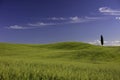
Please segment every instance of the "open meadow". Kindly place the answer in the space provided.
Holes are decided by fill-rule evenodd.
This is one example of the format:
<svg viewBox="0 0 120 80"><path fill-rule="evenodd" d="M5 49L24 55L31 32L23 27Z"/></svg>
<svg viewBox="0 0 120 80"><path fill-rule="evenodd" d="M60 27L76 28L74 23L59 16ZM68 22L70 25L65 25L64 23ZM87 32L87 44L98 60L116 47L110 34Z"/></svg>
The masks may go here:
<svg viewBox="0 0 120 80"><path fill-rule="evenodd" d="M0 43L0 80L120 80L120 47L106 46L99 46L91 45L86 43L76 42L60 42L62 43L46 44L16 44L4 43Z"/></svg>

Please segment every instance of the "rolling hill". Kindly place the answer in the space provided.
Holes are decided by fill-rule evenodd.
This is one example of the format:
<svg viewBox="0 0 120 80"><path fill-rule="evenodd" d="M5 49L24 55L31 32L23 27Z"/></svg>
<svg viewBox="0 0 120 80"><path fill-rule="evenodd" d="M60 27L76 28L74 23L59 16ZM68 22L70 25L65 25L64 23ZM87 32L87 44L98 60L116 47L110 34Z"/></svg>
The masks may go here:
<svg viewBox="0 0 120 80"><path fill-rule="evenodd" d="M75 60L81 61L79 60L86 61L119 61L120 54L119 49L120 51L120 47L116 47L98 46L85 43L77 42L60 42L62 43L46 44L18 44L2 43L0 43L0 55L3 56L10 56L12 57L19 56L20 58L25 57L32 58L32 56L36 57L39 58L37 57L44 59L42 58L53 59L57 58L59 59L63 59L61 58L68 60L66 59Z"/></svg>
<svg viewBox="0 0 120 80"><path fill-rule="evenodd" d="M120 64L120 48L119 46L115 47L111 46L98 46L80 42L59 42L61 43L47 44L18 44L4 43L0 43L0 80L75 80L119 80L120 78L120 68L119 70Z"/></svg>

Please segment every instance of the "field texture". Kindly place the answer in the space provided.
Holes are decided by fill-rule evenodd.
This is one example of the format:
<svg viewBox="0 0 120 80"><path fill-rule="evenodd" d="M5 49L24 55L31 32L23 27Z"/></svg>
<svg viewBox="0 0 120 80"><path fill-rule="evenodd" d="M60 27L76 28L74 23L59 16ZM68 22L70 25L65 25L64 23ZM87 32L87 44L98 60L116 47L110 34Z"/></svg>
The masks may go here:
<svg viewBox="0 0 120 80"><path fill-rule="evenodd" d="M35 44L14 44L4 43L0 43L0 80L120 80L120 47L102 46L96 46L84 43L76 42L60 42L62 43L48 44L39 44L41 45Z"/></svg>

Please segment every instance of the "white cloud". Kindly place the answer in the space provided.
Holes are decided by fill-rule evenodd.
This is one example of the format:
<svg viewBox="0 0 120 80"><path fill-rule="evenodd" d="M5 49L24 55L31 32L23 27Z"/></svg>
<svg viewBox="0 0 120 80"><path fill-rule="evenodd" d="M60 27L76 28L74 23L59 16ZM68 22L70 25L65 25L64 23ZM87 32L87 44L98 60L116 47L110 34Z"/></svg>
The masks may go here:
<svg viewBox="0 0 120 80"><path fill-rule="evenodd" d="M85 16L85 19L92 20L97 20L106 19L106 17L91 17Z"/></svg>
<svg viewBox="0 0 120 80"><path fill-rule="evenodd" d="M100 41L98 40L94 40L96 41L88 42L89 44L100 45Z"/></svg>
<svg viewBox="0 0 120 80"><path fill-rule="evenodd" d="M59 25L63 24L61 25L66 24L71 24L75 23L73 24L77 23L81 23L89 21L94 21L99 19L103 19L100 17L81 17L83 18L76 16L72 17L67 17L69 18L59 17L60 18L54 17L48 19L52 20L50 23L48 20L45 24L45 22L41 22L31 23L27 24L28 27L16 25L10 26L5 28L10 29L18 29L16 30L25 29L30 29L39 28L45 26L52 26ZM45 19L47 20L47 18ZM56 22L56 20L57 20L57 21ZM60 21L61 20L63 21Z"/></svg>
<svg viewBox="0 0 120 80"><path fill-rule="evenodd" d="M27 29L27 27L25 27L17 25L13 25L13 26L6 27L9 29Z"/></svg>
<svg viewBox="0 0 120 80"><path fill-rule="evenodd" d="M49 18L47 19L52 20L54 21L43 23L45 22L41 22L33 23L34 24L30 23L27 25L31 26L39 26L37 27L44 26L52 26L56 25L65 24L78 23L82 22L82 19L76 16L77 17L62 18L64 17L56 18L58 17ZM60 20L64 20L65 21L60 21Z"/></svg>
<svg viewBox="0 0 120 80"><path fill-rule="evenodd" d="M87 16L83 17L73 16L75 17L67 17L69 18L60 17L56 18L58 17L47 18L43 18L47 20L49 20L47 19L52 20L51 22L47 21L45 24L45 22L41 22L31 23L27 24L27 27L23 26L15 25L7 27L5 28L10 29L14 29L18 30L23 29L30 29L39 28L45 26L51 26L60 25L67 24L71 24L75 23L73 24L78 23L82 23L90 21L96 21L94 20L104 19L101 17L85 17Z"/></svg>
<svg viewBox="0 0 120 80"><path fill-rule="evenodd" d="M74 21L79 20L81 19L77 16L73 17L70 17L70 19Z"/></svg>
<svg viewBox="0 0 120 80"><path fill-rule="evenodd" d="M103 17L83 17L83 18L77 16L71 17L66 18L62 17L56 18L58 17L46 18L46 21L48 19L53 21L49 22L47 21L46 23L44 22L30 23L27 25L32 26L36 26L40 27L45 26L51 26L65 24L71 24L75 23L73 24L77 23L81 23L91 21L100 20L98 19L103 19Z"/></svg>
<svg viewBox="0 0 120 80"><path fill-rule="evenodd" d="M114 40L116 41L104 41L104 45L107 46L120 46L120 41L118 40ZM96 41L88 42L88 43L96 45L101 45L100 40L94 40Z"/></svg>
<svg viewBox="0 0 120 80"><path fill-rule="evenodd" d="M6 27L4 28L11 29L20 30L29 29L33 29L38 27L26 27L17 25L13 25L13 26Z"/></svg>
<svg viewBox="0 0 120 80"><path fill-rule="evenodd" d="M117 17L114 19L119 20L120 20L120 17Z"/></svg>
<svg viewBox="0 0 120 80"><path fill-rule="evenodd" d="M69 23L82 23L92 21L100 20L101 19L105 19L105 17L87 17L89 16L81 17L76 16L74 17L70 17L69 20L70 18Z"/></svg>
<svg viewBox="0 0 120 80"><path fill-rule="evenodd" d="M76 17L70 17L68 22L71 23L81 23L87 21L87 19L78 17L79 16L74 16Z"/></svg>
<svg viewBox="0 0 120 80"><path fill-rule="evenodd" d="M30 23L27 25L32 26L46 26L57 25L57 23L46 23L42 22L38 22L33 24Z"/></svg>
<svg viewBox="0 0 120 80"><path fill-rule="evenodd" d="M120 46L120 41L118 40L114 41L111 41L111 44L114 46Z"/></svg>
<svg viewBox="0 0 120 80"><path fill-rule="evenodd" d="M67 17L69 18L61 17L55 17L47 18L45 19L57 21L63 21L61 20L66 21L70 21L74 23L78 23L83 22L89 20L94 20L103 19L103 17L87 17L89 16L82 17L75 16L71 17Z"/></svg>
<svg viewBox="0 0 120 80"><path fill-rule="evenodd" d="M101 7L100 9L99 7L99 12L103 13L105 15L120 15L120 10L110 9L112 8L106 7Z"/></svg>
<svg viewBox="0 0 120 80"><path fill-rule="evenodd" d="M66 20L66 18L60 17L51 17L53 18L48 18L48 20Z"/></svg>

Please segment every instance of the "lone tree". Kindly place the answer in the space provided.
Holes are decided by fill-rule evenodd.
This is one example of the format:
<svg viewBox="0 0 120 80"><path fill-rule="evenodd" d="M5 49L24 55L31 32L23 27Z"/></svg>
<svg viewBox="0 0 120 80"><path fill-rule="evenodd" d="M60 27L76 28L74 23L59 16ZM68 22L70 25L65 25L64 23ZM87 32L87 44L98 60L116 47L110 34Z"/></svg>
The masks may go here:
<svg viewBox="0 0 120 80"><path fill-rule="evenodd" d="M101 41L100 39L101 42L102 47L104 44L104 39L102 35L101 36Z"/></svg>

